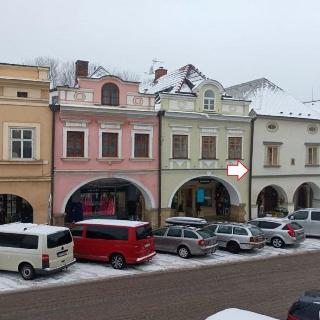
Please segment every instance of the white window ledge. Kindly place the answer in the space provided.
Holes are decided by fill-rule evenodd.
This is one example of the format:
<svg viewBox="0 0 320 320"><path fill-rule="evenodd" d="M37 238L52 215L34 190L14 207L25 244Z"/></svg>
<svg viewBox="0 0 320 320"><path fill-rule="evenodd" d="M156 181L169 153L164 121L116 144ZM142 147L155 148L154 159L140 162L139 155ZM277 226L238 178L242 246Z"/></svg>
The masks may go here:
<svg viewBox="0 0 320 320"><path fill-rule="evenodd" d="M35 160L29 159L31 160L23 159L11 159L9 160L2 160L0 161L0 165L23 165L21 164L30 165L40 165L47 164L50 162L47 160Z"/></svg>
<svg viewBox="0 0 320 320"><path fill-rule="evenodd" d="M89 161L90 159L91 158L81 157L62 157L61 160L66 161Z"/></svg>
<svg viewBox="0 0 320 320"><path fill-rule="evenodd" d="M155 159L153 158L130 158L130 161L142 162L143 161L152 161Z"/></svg>

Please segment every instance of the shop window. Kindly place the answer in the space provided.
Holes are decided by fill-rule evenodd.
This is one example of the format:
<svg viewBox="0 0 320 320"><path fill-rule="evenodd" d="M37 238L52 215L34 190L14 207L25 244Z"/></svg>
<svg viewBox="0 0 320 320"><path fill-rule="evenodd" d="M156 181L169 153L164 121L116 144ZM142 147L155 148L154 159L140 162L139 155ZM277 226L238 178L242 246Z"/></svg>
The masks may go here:
<svg viewBox="0 0 320 320"><path fill-rule="evenodd" d="M102 134L102 157L118 157L118 133L104 132Z"/></svg>
<svg viewBox="0 0 320 320"><path fill-rule="evenodd" d="M307 147L307 165L318 165L318 147L316 146L311 146Z"/></svg>
<svg viewBox="0 0 320 320"><path fill-rule="evenodd" d="M108 83L110 84L105 84L102 88L102 99L101 103L102 105L117 106L119 105L119 91L118 87L114 84Z"/></svg>
<svg viewBox="0 0 320 320"><path fill-rule="evenodd" d="M266 155L266 165L271 166L278 166L279 164L279 146L267 146Z"/></svg>
<svg viewBox="0 0 320 320"><path fill-rule="evenodd" d="M216 159L216 137L214 136L202 136L202 159Z"/></svg>
<svg viewBox="0 0 320 320"><path fill-rule="evenodd" d="M172 138L172 154L174 159L187 159L188 157L188 136L186 135L173 135Z"/></svg>
<svg viewBox="0 0 320 320"><path fill-rule="evenodd" d="M84 157L84 139L85 133L82 131L67 131L67 149L66 156L69 157Z"/></svg>
<svg viewBox="0 0 320 320"><path fill-rule="evenodd" d="M228 159L242 159L242 137L229 137L228 140Z"/></svg>
<svg viewBox="0 0 320 320"><path fill-rule="evenodd" d="M26 128L26 129L11 128L10 133L11 159L32 159L33 157L34 152L33 148L34 144L34 133L33 129Z"/></svg>
<svg viewBox="0 0 320 320"><path fill-rule="evenodd" d="M204 98L203 105L204 110L209 111L214 111L214 92L211 90L206 90L204 94Z"/></svg>
<svg viewBox="0 0 320 320"><path fill-rule="evenodd" d="M134 138L134 157L137 158L148 158L149 156L149 134L145 134L135 133Z"/></svg>

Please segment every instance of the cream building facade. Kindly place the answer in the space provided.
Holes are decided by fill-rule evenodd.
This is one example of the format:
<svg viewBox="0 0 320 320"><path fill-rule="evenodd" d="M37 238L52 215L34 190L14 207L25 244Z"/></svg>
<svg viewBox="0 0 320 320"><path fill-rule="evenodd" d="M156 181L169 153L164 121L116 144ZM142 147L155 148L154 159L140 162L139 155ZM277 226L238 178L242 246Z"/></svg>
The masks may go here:
<svg viewBox="0 0 320 320"><path fill-rule="evenodd" d="M50 210L51 188L52 130L52 113L49 108L49 94L50 82L48 78L49 69L41 67L0 63L0 70L0 223L6 223L18 221L42 223L48 222L48 214Z"/></svg>

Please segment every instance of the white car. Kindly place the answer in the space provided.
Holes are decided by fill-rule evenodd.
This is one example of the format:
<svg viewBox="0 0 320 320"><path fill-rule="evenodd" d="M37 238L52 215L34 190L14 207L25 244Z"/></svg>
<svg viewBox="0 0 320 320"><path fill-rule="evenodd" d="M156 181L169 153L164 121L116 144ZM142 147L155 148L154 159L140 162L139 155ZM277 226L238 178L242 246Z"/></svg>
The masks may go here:
<svg viewBox="0 0 320 320"><path fill-rule="evenodd" d="M206 320L277 320L277 319L267 316L252 312L239 309L235 308L229 308L231 309L226 309L215 314L207 318Z"/></svg>
<svg viewBox="0 0 320 320"><path fill-rule="evenodd" d="M34 278L35 274L47 274L61 270L71 265L75 262L73 251L74 246L72 237L69 229L64 227L51 226L47 225L40 225L28 223L12 223L8 224L0 225L0 270L19 272L25 280L30 280Z"/></svg>
<svg viewBox="0 0 320 320"><path fill-rule="evenodd" d="M294 212L287 216L291 220L293 220L303 227L306 235L311 236L320 236L320 208L308 208L304 209L301 209Z"/></svg>

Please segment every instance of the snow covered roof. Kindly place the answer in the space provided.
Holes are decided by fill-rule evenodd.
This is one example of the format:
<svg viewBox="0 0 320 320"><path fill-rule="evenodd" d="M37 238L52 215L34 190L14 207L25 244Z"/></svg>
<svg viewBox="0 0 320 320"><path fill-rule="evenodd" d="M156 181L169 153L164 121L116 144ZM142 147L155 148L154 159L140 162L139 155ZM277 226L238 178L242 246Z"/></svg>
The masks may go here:
<svg viewBox="0 0 320 320"><path fill-rule="evenodd" d="M180 68L161 77L155 81L153 80L144 84L140 84L140 92L152 94L163 92L174 94L179 93L185 93L192 94L192 88L207 79L200 71L191 64L189 64Z"/></svg>
<svg viewBox="0 0 320 320"><path fill-rule="evenodd" d="M124 220L108 219L87 219L89 220L85 220L77 222L76 224L89 224L100 225L117 226L132 227L136 227L141 226L147 224L147 222L137 221Z"/></svg>
<svg viewBox="0 0 320 320"><path fill-rule="evenodd" d="M236 99L251 100L250 109L254 111L258 115L262 115L279 116L297 118L316 119L320 119L320 109L319 111L307 104L301 102L267 79L262 78L226 88L226 93Z"/></svg>
<svg viewBox="0 0 320 320"><path fill-rule="evenodd" d="M98 79L105 76L110 75L111 75L111 73L103 67L101 66L99 66L89 77L89 78Z"/></svg>
<svg viewBox="0 0 320 320"><path fill-rule="evenodd" d="M317 108L317 110L319 110L320 112L320 100L314 100L310 101L307 101L303 103L310 106L313 106Z"/></svg>
<svg viewBox="0 0 320 320"><path fill-rule="evenodd" d="M18 223L12 223L8 224L0 225L0 232L16 233L37 234L51 234L59 231L68 230L67 228L63 227L54 226L46 225L41 225L29 223L22 223L16 222Z"/></svg>

